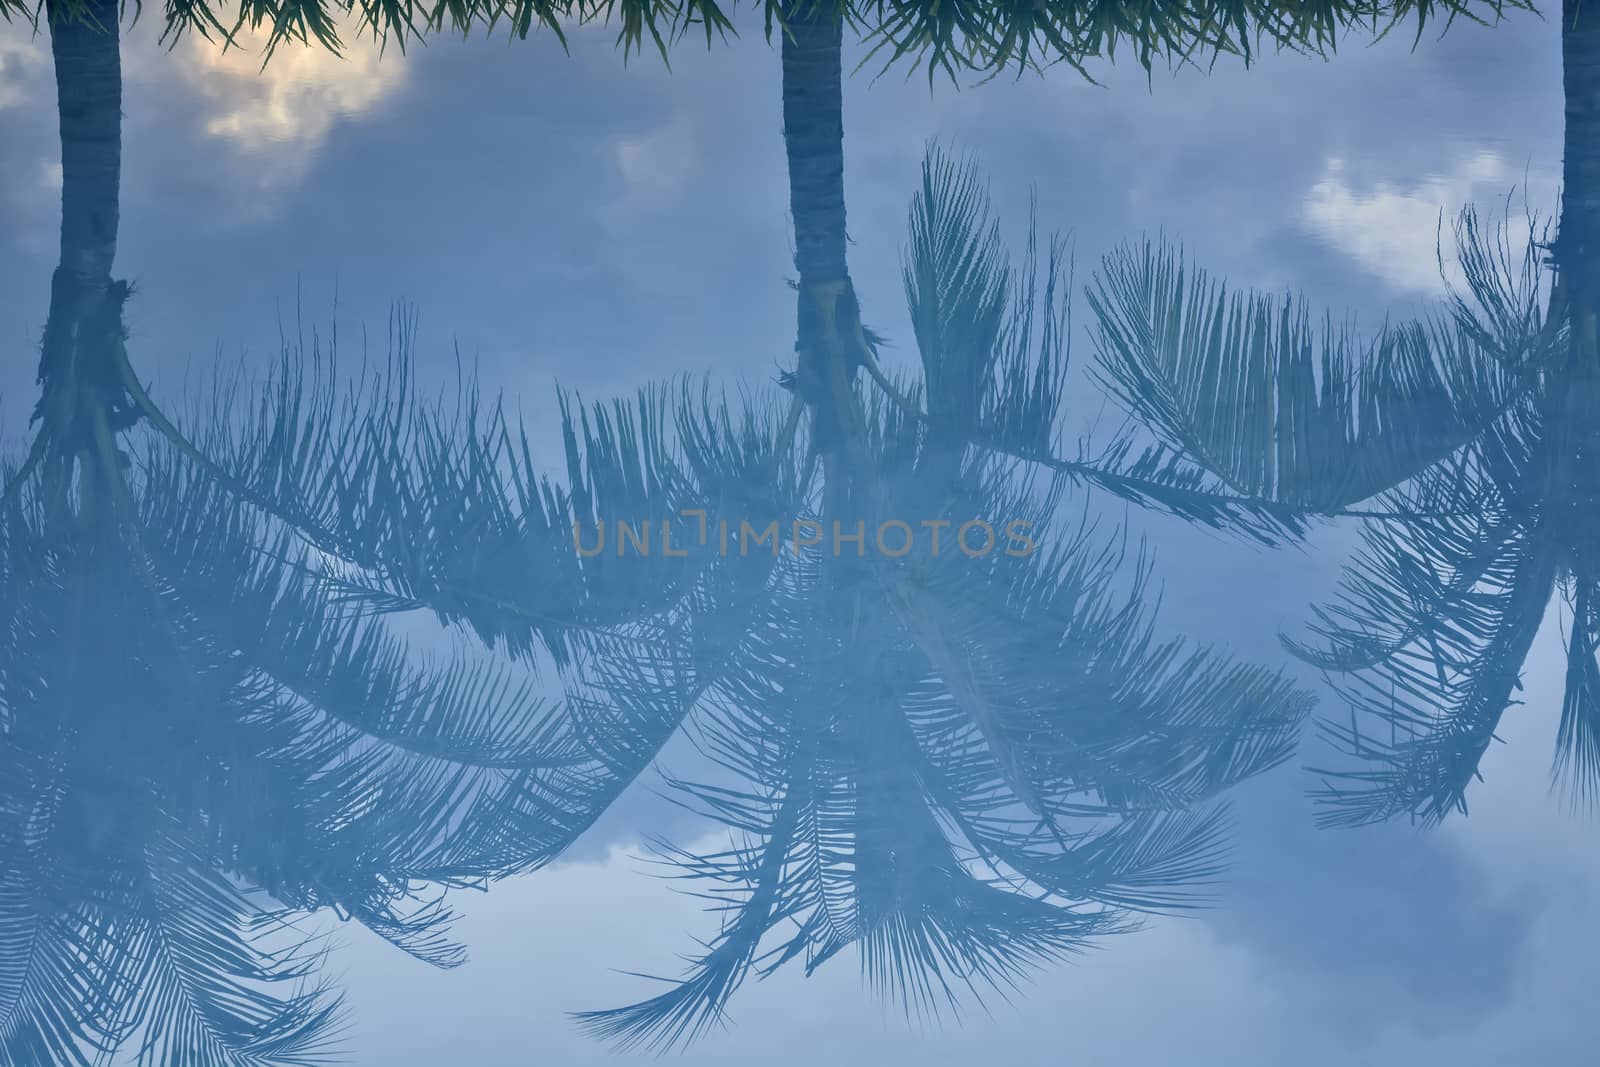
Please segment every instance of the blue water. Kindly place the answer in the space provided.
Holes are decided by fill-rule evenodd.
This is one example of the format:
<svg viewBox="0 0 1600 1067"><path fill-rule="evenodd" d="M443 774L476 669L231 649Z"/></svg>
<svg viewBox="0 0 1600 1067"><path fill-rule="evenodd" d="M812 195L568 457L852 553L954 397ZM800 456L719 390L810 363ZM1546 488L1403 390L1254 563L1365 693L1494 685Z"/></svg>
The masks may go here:
<svg viewBox="0 0 1600 1067"><path fill-rule="evenodd" d="M624 62L611 28L575 28L567 55L547 33L529 42L442 37L400 53L352 36L343 59L291 45L262 71L254 42L230 56L191 38L166 51L154 9L126 35L119 274L137 285L127 309L128 352L156 396L180 398L219 363L269 369L284 336L337 335L344 367L382 361L393 302L417 309L415 380L421 394L453 395L464 369L526 421L536 471L565 478L555 387L601 402L680 374L755 392L793 364L795 308L777 50L750 11L738 14L739 39L707 49L690 32L667 69L651 51ZM1230 863L1207 908L1107 939L1008 988L911 1009L872 990L852 948L805 976L799 961L738 989L724 1019L681 1053L692 1064L1380 1065L1588 1064L1594 896L1600 885L1588 818L1550 786L1550 757L1561 710L1570 616L1553 599L1463 816L1426 831L1407 824L1319 831L1306 792L1337 754L1309 724L1287 762L1233 790ZM1503 24L1347 43L1332 60L1280 54L1148 77L1130 62L1091 64L1098 86L1064 68L957 89L898 71L846 81L845 141L851 268L866 324L887 337L886 369L921 373L900 267L926 145L933 141L976 161L1008 245L1021 254L1032 200L1040 232L1069 234L1074 255L1072 361L1064 440L1114 438L1128 423L1092 383L1093 314L1081 294L1103 255L1125 240L1166 236L1234 287L1297 293L1361 334L1444 305L1437 250L1462 206L1556 214L1563 144L1558 17L1516 12ZM589 1037L569 1016L657 992L639 973L675 976L720 918L647 861L652 839L714 849L727 832L672 803L663 773L718 776L684 735L551 867L450 896L468 963L436 970L325 911L303 922L336 935L322 971L347 997L346 1060L372 1065L628 1064L653 1058ZM1291 672L1335 721L1348 717L1340 697L1280 646L1279 633L1305 636L1310 604L1329 602L1359 537L1355 520L1317 524L1305 543L1274 549L1089 494L1101 523L1150 539L1159 630ZM60 178L48 41L14 22L0 35L0 324L3 437L13 454L27 446L36 357L55 264ZM396 620L416 655L476 654L472 633L417 613ZM560 681L547 662L528 683L556 696Z"/></svg>

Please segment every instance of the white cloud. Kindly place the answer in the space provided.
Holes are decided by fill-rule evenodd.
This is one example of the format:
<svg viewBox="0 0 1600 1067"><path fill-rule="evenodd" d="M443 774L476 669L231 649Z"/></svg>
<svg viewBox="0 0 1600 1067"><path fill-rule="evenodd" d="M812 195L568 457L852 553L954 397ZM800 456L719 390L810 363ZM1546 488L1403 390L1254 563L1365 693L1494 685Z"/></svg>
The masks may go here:
<svg viewBox="0 0 1600 1067"><path fill-rule="evenodd" d="M262 187L297 181L340 123L372 112L406 83L408 70L405 58L396 48L385 49L350 26L340 34L344 45L339 56L318 45L281 44L263 69L264 30L240 32L239 46L225 50L195 35L187 36L174 55L149 59L150 66L175 64L180 78L202 101L201 114L205 132L250 162L252 175ZM136 66L142 74L146 64L141 54Z"/></svg>
<svg viewBox="0 0 1600 1067"><path fill-rule="evenodd" d="M145 114L153 110L152 101L180 95L199 99L198 113L204 132L250 164L250 175L262 187L297 181L340 123L372 112L407 82L407 58L394 47L386 51L352 25L341 30L342 52L338 56L317 45L282 44L263 70L262 59L266 31L241 30L238 47L225 50L196 34L187 34L171 52L144 26L125 30L122 62L125 85L125 106ZM48 41L21 22L0 22L0 111L53 102Z"/></svg>
<svg viewBox="0 0 1600 1067"><path fill-rule="evenodd" d="M1345 161L1335 156L1327 159L1323 174L1307 193L1301 205L1301 221L1308 229L1403 294L1432 296L1443 292L1437 256L1442 233L1449 271L1450 225L1461 208L1472 203L1487 215L1504 206L1506 196L1515 188L1520 192L1512 204L1511 219L1517 240L1525 239L1528 231L1521 207L1524 194L1530 207L1542 213L1554 210L1556 180L1536 170L1524 174L1495 152L1483 151L1458 159L1450 169L1406 185L1380 181L1365 189L1357 189L1348 176Z"/></svg>

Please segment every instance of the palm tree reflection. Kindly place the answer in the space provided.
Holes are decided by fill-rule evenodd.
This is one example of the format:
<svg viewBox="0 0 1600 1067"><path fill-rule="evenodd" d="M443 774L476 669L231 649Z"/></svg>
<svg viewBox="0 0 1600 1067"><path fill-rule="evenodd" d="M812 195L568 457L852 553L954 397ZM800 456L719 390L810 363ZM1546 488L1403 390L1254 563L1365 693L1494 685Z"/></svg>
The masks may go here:
<svg viewBox="0 0 1600 1067"><path fill-rule="evenodd" d="M1368 523L1336 601L1316 610L1315 643L1290 641L1291 650L1327 671L1349 704L1349 720L1328 722L1328 732L1358 763L1330 773L1321 796L1329 823L1362 823L1404 815L1431 822L1466 807L1466 793L1517 689L1530 648L1558 592L1568 611L1567 669L1556 765L1583 798L1600 782L1599 534L1596 424L1600 371L1593 327L1592 264L1561 253L1562 244L1532 239L1519 250L1507 227L1486 228L1469 208L1454 231L1466 285L1432 322L1386 328L1370 345L1345 332L1313 330L1302 304L1225 295L1202 275L1185 276L1174 252L1126 252L1110 259L1097 291L1102 369L1126 403L1174 449L1245 493L1328 515L1373 497L1386 517Z"/></svg>
<svg viewBox="0 0 1600 1067"><path fill-rule="evenodd" d="M131 1040L152 1063L301 1063L319 1058L338 1029L337 995L316 981L320 946L293 923L322 908L353 918L428 963L458 963L441 892L542 866L582 834L678 735L705 757L693 778L667 776L676 798L732 832L727 847L705 852L667 843L664 858L709 891L721 928L684 976L650 1000L581 1017L600 1036L661 1046L700 1035L747 976L791 964L811 970L853 945L872 984L917 1010L936 1011L1133 924L1130 915L1193 905L1221 869L1221 790L1284 759L1309 701L1278 674L1152 634L1145 556L1068 505L1083 484L1267 539L1299 527L1293 509L1219 489L1158 451L1067 457L1056 446L1067 389L1064 257L1053 244L1038 287L1033 244L1021 272L1007 262L972 170L932 153L915 203L905 277L923 372L920 383L834 358L804 361L827 372L733 402L689 385L647 388L632 405L562 406L566 484L546 474L520 426L464 389L453 406L420 401L409 378L410 322L396 318L398 356L385 373L342 385L320 347L285 360L261 389L220 389L180 429L152 404L126 362L117 287L99 330L82 331L48 363L35 445L8 483L1 570L13 631L1 677L6 734L5 1048L22 1062L78 1061ZM489 648L431 663L393 636L390 615L425 609ZM626 523L643 542L582 551L583 533ZM775 531L753 549L724 547L722 523ZM982 551L962 531L987 525Z"/></svg>
<svg viewBox="0 0 1600 1067"><path fill-rule="evenodd" d="M508 873L541 860L531 776L551 772L566 758L529 686L470 659L423 664L376 619L335 595L294 519L303 485L242 486L172 427L133 377L122 341L121 306L127 287L117 284L89 328L58 344L46 364L33 448L11 469L0 514L0 595L10 630L0 658L0 1057L10 1063L88 1063L121 1048L152 1064L320 1063L335 1051L342 1018L338 994L318 979L322 940L300 930L299 918L326 909L356 920L413 956L441 967L460 963L464 950L449 940L442 889ZM201 435L220 443L232 432L219 422Z"/></svg>
<svg viewBox="0 0 1600 1067"><path fill-rule="evenodd" d="M543 475L521 431L497 410L394 414L383 396L369 395L355 432L339 429L345 408L299 417L292 447L231 449L233 475L252 486L291 480L327 487L301 524L360 570L338 579L346 595L376 607L429 608L521 658L554 664L567 690L562 715L593 757L585 787L549 788L551 824L576 835L681 732L706 760L702 774L668 778L677 799L731 830L728 847L707 853L666 843L663 858L706 888L721 929L683 975L650 1000L580 1016L591 1032L626 1043L671 1044L700 1035L747 976L793 963L809 971L854 945L873 984L919 1010L935 1010L1129 925L1129 913L1190 905L1219 870L1223 820L1215 795L1286 757L1308 700L1277 674L1151 635L1143 555L1129 561L1119 535L1073 519L1064 494L1083 481L1194 518L1274 531L1281 509L1211 491L1186 471L1147 455L1068 459L1054 451L1066 387L1063 255L1052 247L1042 287L1007 263L972 171L933 153L913 209L907 284L924 372L920 383L892 379L872 362L867 386L838 358L801 364L833 369L828 379L785 376L789 391L727 400L691 386L647 388L632 405L563 408L567 485ZM975 521L1030 530L1038 551L958 549L957 531ZM403 457L381 495L345 472L380 469L383 456ZM948 530L942 552L931 548L928 523ZM739 539L746 528L774 536L758 543Z"/></svg>

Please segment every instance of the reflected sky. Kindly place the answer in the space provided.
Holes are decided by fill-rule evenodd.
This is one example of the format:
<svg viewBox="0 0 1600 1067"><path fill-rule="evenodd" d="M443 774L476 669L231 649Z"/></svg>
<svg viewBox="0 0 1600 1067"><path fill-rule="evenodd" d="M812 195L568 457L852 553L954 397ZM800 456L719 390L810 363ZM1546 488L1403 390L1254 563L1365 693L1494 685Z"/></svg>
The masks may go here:
<svg viewBox="0 0 1600 1067"><path fill-rule="evenodd" d="M554 448L552 381L599 399L692 367L724 380L770 381L791 352L793 307L776 55L748 16L732 46L678 49L670 74L650 55L624 66L605 28L574 31L570 57L553 42L436 41L402 55L356 46L347 60L285 53L261 76L248 53L220 59L189 43L164 56L146 25L128 43L121 270L141 287L128 322L140 367L162 386L222 353L270 353L299 304L306 322L380 340L391 300L420 306L419 374L448 382L460 351L488 387L507 391ZM1548 625L1529 659L1524 706L1508 716L1472 814L1425 838L1403 827L1316 833L1295 765L1237 791L1235 863L1221 908L1120 940L948 1031L919 1030L863 997L851 963L751 984L733 1005L734 1028L688 1053L694 1063L967 1063L979 1057L1023 1063L1411 1064L1584 1063L1587 901L1600 881L1582 826L1548 790L1548 755L1560 704L1562 636ZM1524 190L1536 210L1553 212L1562 130L1557 26L1522 13L1503 26L1347 49L1330 63L1285 56L1174 76L1097 68L1098 88L1061 71L956 92L896 73L848 83L846 153L854 274L867 322L891 339L887 364L915 365L898 268L907 207L929 137L972 151L989 177L997 214L1016 245L1035 189L1041 227L1072 231L1082 276L1117 241L1160 230L1240 286L1304 289L1318 303L1372 325L1441 295L1434 254L1441 214ZM582 1038L562 1013L626 999L635 987L611 968L669 971L704 917L631 857L643 832L696 832L642 781L558 869L461 901L470 965L443 975L409 962L354 928L336 960L355 1012L357 1063L635 1063ZM1162 629L1219 641L1241 656L1278 663L1277 631L1301 626L1307 602L1326 600L1351 533L1324 530L1307 549L1270 552L1130 513L1134 526L1161 539ZM0 335L15 352L32 353L47 305L58 189L47 48L13 26L0 30L0 164L12 178L0 194ZM31 358L7 361L2 386L9 441L21 431L31 393Z"/></svg>

